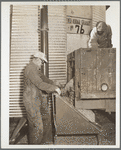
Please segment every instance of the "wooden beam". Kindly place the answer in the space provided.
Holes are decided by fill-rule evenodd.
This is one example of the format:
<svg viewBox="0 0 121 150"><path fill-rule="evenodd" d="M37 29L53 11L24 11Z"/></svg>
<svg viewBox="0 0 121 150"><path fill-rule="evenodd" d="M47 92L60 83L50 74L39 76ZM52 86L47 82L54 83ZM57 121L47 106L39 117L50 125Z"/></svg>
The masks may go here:
<svg viewBox="0 0 121 150"><path fill-rule="evenodd" d="M115 112L116 103L114 98L113 100L109 99L107 99L109 100L85 100L75 101L75 106L78 110L78 108L83 109L102 109L107 111L105 112Z"/></svg>

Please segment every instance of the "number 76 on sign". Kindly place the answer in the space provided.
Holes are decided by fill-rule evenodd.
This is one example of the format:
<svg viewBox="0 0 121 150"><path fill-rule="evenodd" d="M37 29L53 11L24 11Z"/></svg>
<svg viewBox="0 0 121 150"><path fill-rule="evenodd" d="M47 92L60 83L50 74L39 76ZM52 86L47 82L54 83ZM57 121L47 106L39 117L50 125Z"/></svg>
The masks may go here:
<svg viewBox="0 0 121 150"><path fill-rule="evenodd" d="M87 26L82 24L83 25L75 24L67 24L67 33L80 34L89 34L91 28L89 27L91 26Z"/></svg>

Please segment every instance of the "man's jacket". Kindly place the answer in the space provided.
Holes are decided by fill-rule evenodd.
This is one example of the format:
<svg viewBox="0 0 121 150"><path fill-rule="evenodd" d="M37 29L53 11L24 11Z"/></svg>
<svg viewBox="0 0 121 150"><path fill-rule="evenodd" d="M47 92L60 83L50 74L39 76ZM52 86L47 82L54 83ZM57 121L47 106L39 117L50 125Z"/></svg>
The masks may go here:
<svg viewBox="0 0 121 150"><path fill-rule="evenodd" d="M30 62L26 67L24 73L24 88L23 97L23 101L25 101L29 103L31 103L33 100L40 99L41 102L42 96L42 91L44 91L48 93L51 93L56 91L54 90L58 87L54 85L53 81L49 79L41 73L41 70L38 70L36 65L32 62Z"/></svg>
<svg viewBox="0 0 121 150"><path fill-rule="evenodd" d="M111 28L108 24L103 34L102 35L98 35L97 33L97 29L98 28L94 27L91 32L90 37L88 44L89 48L94 48L92 47L97 48L111 48L112 46L111 42L112 34Z"/></svg>

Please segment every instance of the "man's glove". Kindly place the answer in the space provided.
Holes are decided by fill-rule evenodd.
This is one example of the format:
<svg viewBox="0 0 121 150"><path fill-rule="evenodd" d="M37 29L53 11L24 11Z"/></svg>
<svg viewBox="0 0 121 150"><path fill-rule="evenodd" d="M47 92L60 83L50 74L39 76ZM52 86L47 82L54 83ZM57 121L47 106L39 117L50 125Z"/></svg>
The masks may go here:
<svg viewBox="0 0 121 150"><path fill-rule="evenodd" d="M60 95L61 95L61 90L58 88L57 87L55 91Z"/></svg>
<svg viewBox="0 0 121 150"><path fill-rule="evenodd" d="M60 88L61 88L62 85L61 84L58 80L53 80L54 84Z"/></svg>
<svg viewBox="0 0 121 150"><path fill-rule="evenodd" d="M74 84L74 79L73 78L66 84L65 89L65 91L70 91L71 87L72 89Z"/></svg>

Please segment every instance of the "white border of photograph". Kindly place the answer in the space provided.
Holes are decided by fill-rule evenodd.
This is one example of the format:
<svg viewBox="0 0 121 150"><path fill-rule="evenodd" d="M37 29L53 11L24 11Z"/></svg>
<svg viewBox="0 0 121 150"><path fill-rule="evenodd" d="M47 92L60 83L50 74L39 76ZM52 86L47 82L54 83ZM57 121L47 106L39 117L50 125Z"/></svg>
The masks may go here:
<svg viewBox="0 0 121 150"><path fill-rule="evenodd" d="M120 1L95 1L69 2L30 2L21 2L17 1L19 2L1 2L1 148L10 148L14 149L15 148L30 148L34 149L39 148L118 148L120 145ZM113 33L112 38L113 44L116 49L116 145L65 145L48 145L44 146L40 145L9 145L9 70L10 40L10 5L15 5L13 4L20 5L70 5L110 5L110 10L107 10L108 13L106 17L106 23L110 24Z"/></svg>

